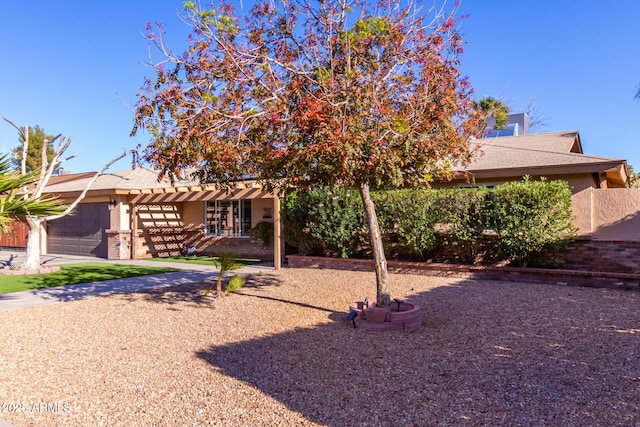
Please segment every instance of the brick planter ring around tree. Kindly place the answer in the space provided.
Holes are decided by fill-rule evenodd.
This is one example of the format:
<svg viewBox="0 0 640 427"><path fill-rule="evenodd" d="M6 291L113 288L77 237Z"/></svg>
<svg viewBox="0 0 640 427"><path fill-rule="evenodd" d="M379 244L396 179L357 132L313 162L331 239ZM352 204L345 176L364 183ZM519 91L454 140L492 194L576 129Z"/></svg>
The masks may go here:
<svg viewBox="0 0 640 427"><path fill-rule="evenodd" d="M391 306L391 310L389 313L386 308L374 306L365 307L363 302L358 302L350 307L350 311L355 311L357 315L354 320L356 328L361 328L367 330L381 331L392 330L409 331L417 329L422 325L422 310L420 306L412 303L397 301L392 301Z"/></svg>

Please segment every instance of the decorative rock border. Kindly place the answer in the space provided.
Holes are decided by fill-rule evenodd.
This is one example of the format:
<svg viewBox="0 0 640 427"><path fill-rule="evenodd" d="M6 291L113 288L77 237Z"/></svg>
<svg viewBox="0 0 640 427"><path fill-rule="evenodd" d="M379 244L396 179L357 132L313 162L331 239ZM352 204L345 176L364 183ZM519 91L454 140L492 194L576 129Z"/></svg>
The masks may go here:
<svg viewBox="0 0 640 427"><path fill-rule="evenodd" d="M0 270L0 275L23 275L40 274L51 273L60 271L60 266L41 266L37 269L13 269L10 267L5 267Z"/></svg>

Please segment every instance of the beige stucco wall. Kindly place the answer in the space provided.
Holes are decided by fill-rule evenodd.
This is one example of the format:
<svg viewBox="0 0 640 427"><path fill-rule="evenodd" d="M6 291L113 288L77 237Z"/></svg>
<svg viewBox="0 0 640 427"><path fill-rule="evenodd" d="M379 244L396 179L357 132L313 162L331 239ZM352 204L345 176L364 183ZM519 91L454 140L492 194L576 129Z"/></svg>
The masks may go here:
<svg viewBox="0 0 640 427"><path fill-rule="evenodd" d="M118 230L127 230L131 228L131 216L130 207L125 196L117 196L113 198L117 203L115 209L111 213L111 228Z"/></svg>
<svg viewBox="0 0 640 427"><path fill-rule="evenodd" d="M573 223L578 229L578 235L587 235L593 232L593 224L592 211L593 209L591 196L592 192L592 188L587 188L572 194L572 210L574 218Z"/></svg>
<svg viewBox="0 0 640 427"><path fill-rule="evenodd" d="M640 189L628 188L614 188L600 189L588 187L574 190L572 205L574 216L574 223L579 229L579 235L589 235L592 239L605 240L640 241Z"/></svg>
<svg viewBox="0 0 640 427"><path fill-rule="evenodd" d="M594 183L593 178L589 175L579 175L565 178L572 190L572 209L574 217L574 224L578 229L578 235L584 235L590 234L593 230L591 193L593 189ZM559 177L549 177L549 180L563 179Z"/></svg>
<svg viewBox="0 0 640 427"><path fill-rule="evenodd" d="M595 189L592 191L593 205L593 220L594 230L592 238L602 240L640 241L640 189L634 188L624 188L622 189Z"/></svg>
<svg viewBox="0 0 640 427"><path fill-rule="evenodd" d="M184 202L182 208L182 218L184 224L188 224L193 227L204 231L205 227L204 223L205 217L205 202Z"/></svg>
<svg viewBox="0 0 640 427"><path fill-rule="evenodd" d="M263 221L273 223L273 201L275 200L271 199L256 199L252 200L252 227L255 227L257 223ZM270 213L270 219L264 216ZM265 211L266 208L269 211Z"/></svg>

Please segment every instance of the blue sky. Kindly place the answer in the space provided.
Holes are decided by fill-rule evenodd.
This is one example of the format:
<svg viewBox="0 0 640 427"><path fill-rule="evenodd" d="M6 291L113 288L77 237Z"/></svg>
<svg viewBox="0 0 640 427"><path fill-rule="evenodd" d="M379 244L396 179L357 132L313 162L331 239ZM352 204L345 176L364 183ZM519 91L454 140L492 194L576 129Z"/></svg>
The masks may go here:
<svg viewBox="0 0 640 427"><path fill-rule="evenodd" d="M579 130L585 153L626 159L640 170L640 103L632 98L640 81L640 2L629 0L612 3L599 0L565 1L463 0L459 12L470 15L461 25L466 44L461 69L470 79L478 98L485 96L501 97L518 112L533 98L538 111L547 118L548 126L540 131ZM94 2L28 0L21 2L4 2L0 20L0 118L6 117L20 125L39 125L51 134L73 135L70 151L79 155L63 165L73 172L96 170L123 151L147 142L147 137L129 138L133 115L126 105L134 105L136 93L151 70L144 66L149 47L141 35L148 21L165 23L175 50L181 52L186 45L187 28L176 15L183 2L176 0L117 0ZM0 120L0 151L5 152L17 145L17 132L6 122ZM129 160L121 160L112 170L129 168Z"/></svg>

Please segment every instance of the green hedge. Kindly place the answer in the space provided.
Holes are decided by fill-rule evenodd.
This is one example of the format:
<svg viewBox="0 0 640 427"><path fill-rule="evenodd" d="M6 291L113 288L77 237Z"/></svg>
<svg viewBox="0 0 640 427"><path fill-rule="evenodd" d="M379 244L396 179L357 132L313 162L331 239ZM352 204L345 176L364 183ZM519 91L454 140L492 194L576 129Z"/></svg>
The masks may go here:
<svg viewBox="0 0 640 427"><path fill-rule="evenodd" d="M455 255L456 259L464 263L473 263L481 250L481 246L490 223L492 214L491 191L487 188L482 187L470 189L455 189L438 191L437 202L440 207L441 217L439 225L444 244L448 245L451 252Z"/></svg>
<svg viewBox="0 0 640 427"><path fill-rule="evenodd" d="M379 223L382 230L383 240L386 248L396 253L414 255L422 260L437 249L440 243L439 235L436 231L435 226L440 216L440 210L436 201L437 193L433 191L424 191L400 190L396 191L377 192L372 195L376 208Z"/></svg>
<svg viewBox="0 0 640 427"><path fill-rule="evenodd" d="M451 262L475 263L482 254L486 258L496 259L500 257L520 266L540 262L539 255L549 249L555 249L567 243L576 231L572 224L570 187L563 181L534 181L527 178L521 182L509 183L491 189L485 188L437 190L404 190L376 192L373 196L387 256L414 259L426 259L438 251L447 253ZM298 248L300 253L308 255L329 255L345 257L366 256L369 243L360 196L356 190L319 188L313 190L291 192L285 196L283 214L287 243Z"/></svg>
<svg viewBox="0 0 640 427"><path fill-rule="evenodd" d="M346 258L354 256L359 248L363 246L367 240L367 232L364 220L364 213L358 192L339 188L329 189L318 188L313 190L288 193L285 197L283 205L283 218L285 225L285 239L290 245L297 246L300 252L307 255L336 255Z"/></svg>
<svg viewBox="0 0 640 427"><path fill-rule="evenodd" d="M572 223L571 198L571 191L567 183L563 181L534 181L526 178L521 182L504 184L497 187L492 191L493 199L493 220L492 225L499 237L497 250L513 263L522 266L539 261L539 257L546 249L558 249L567 244L570 238L574 236L577 230Z"/></svg>

